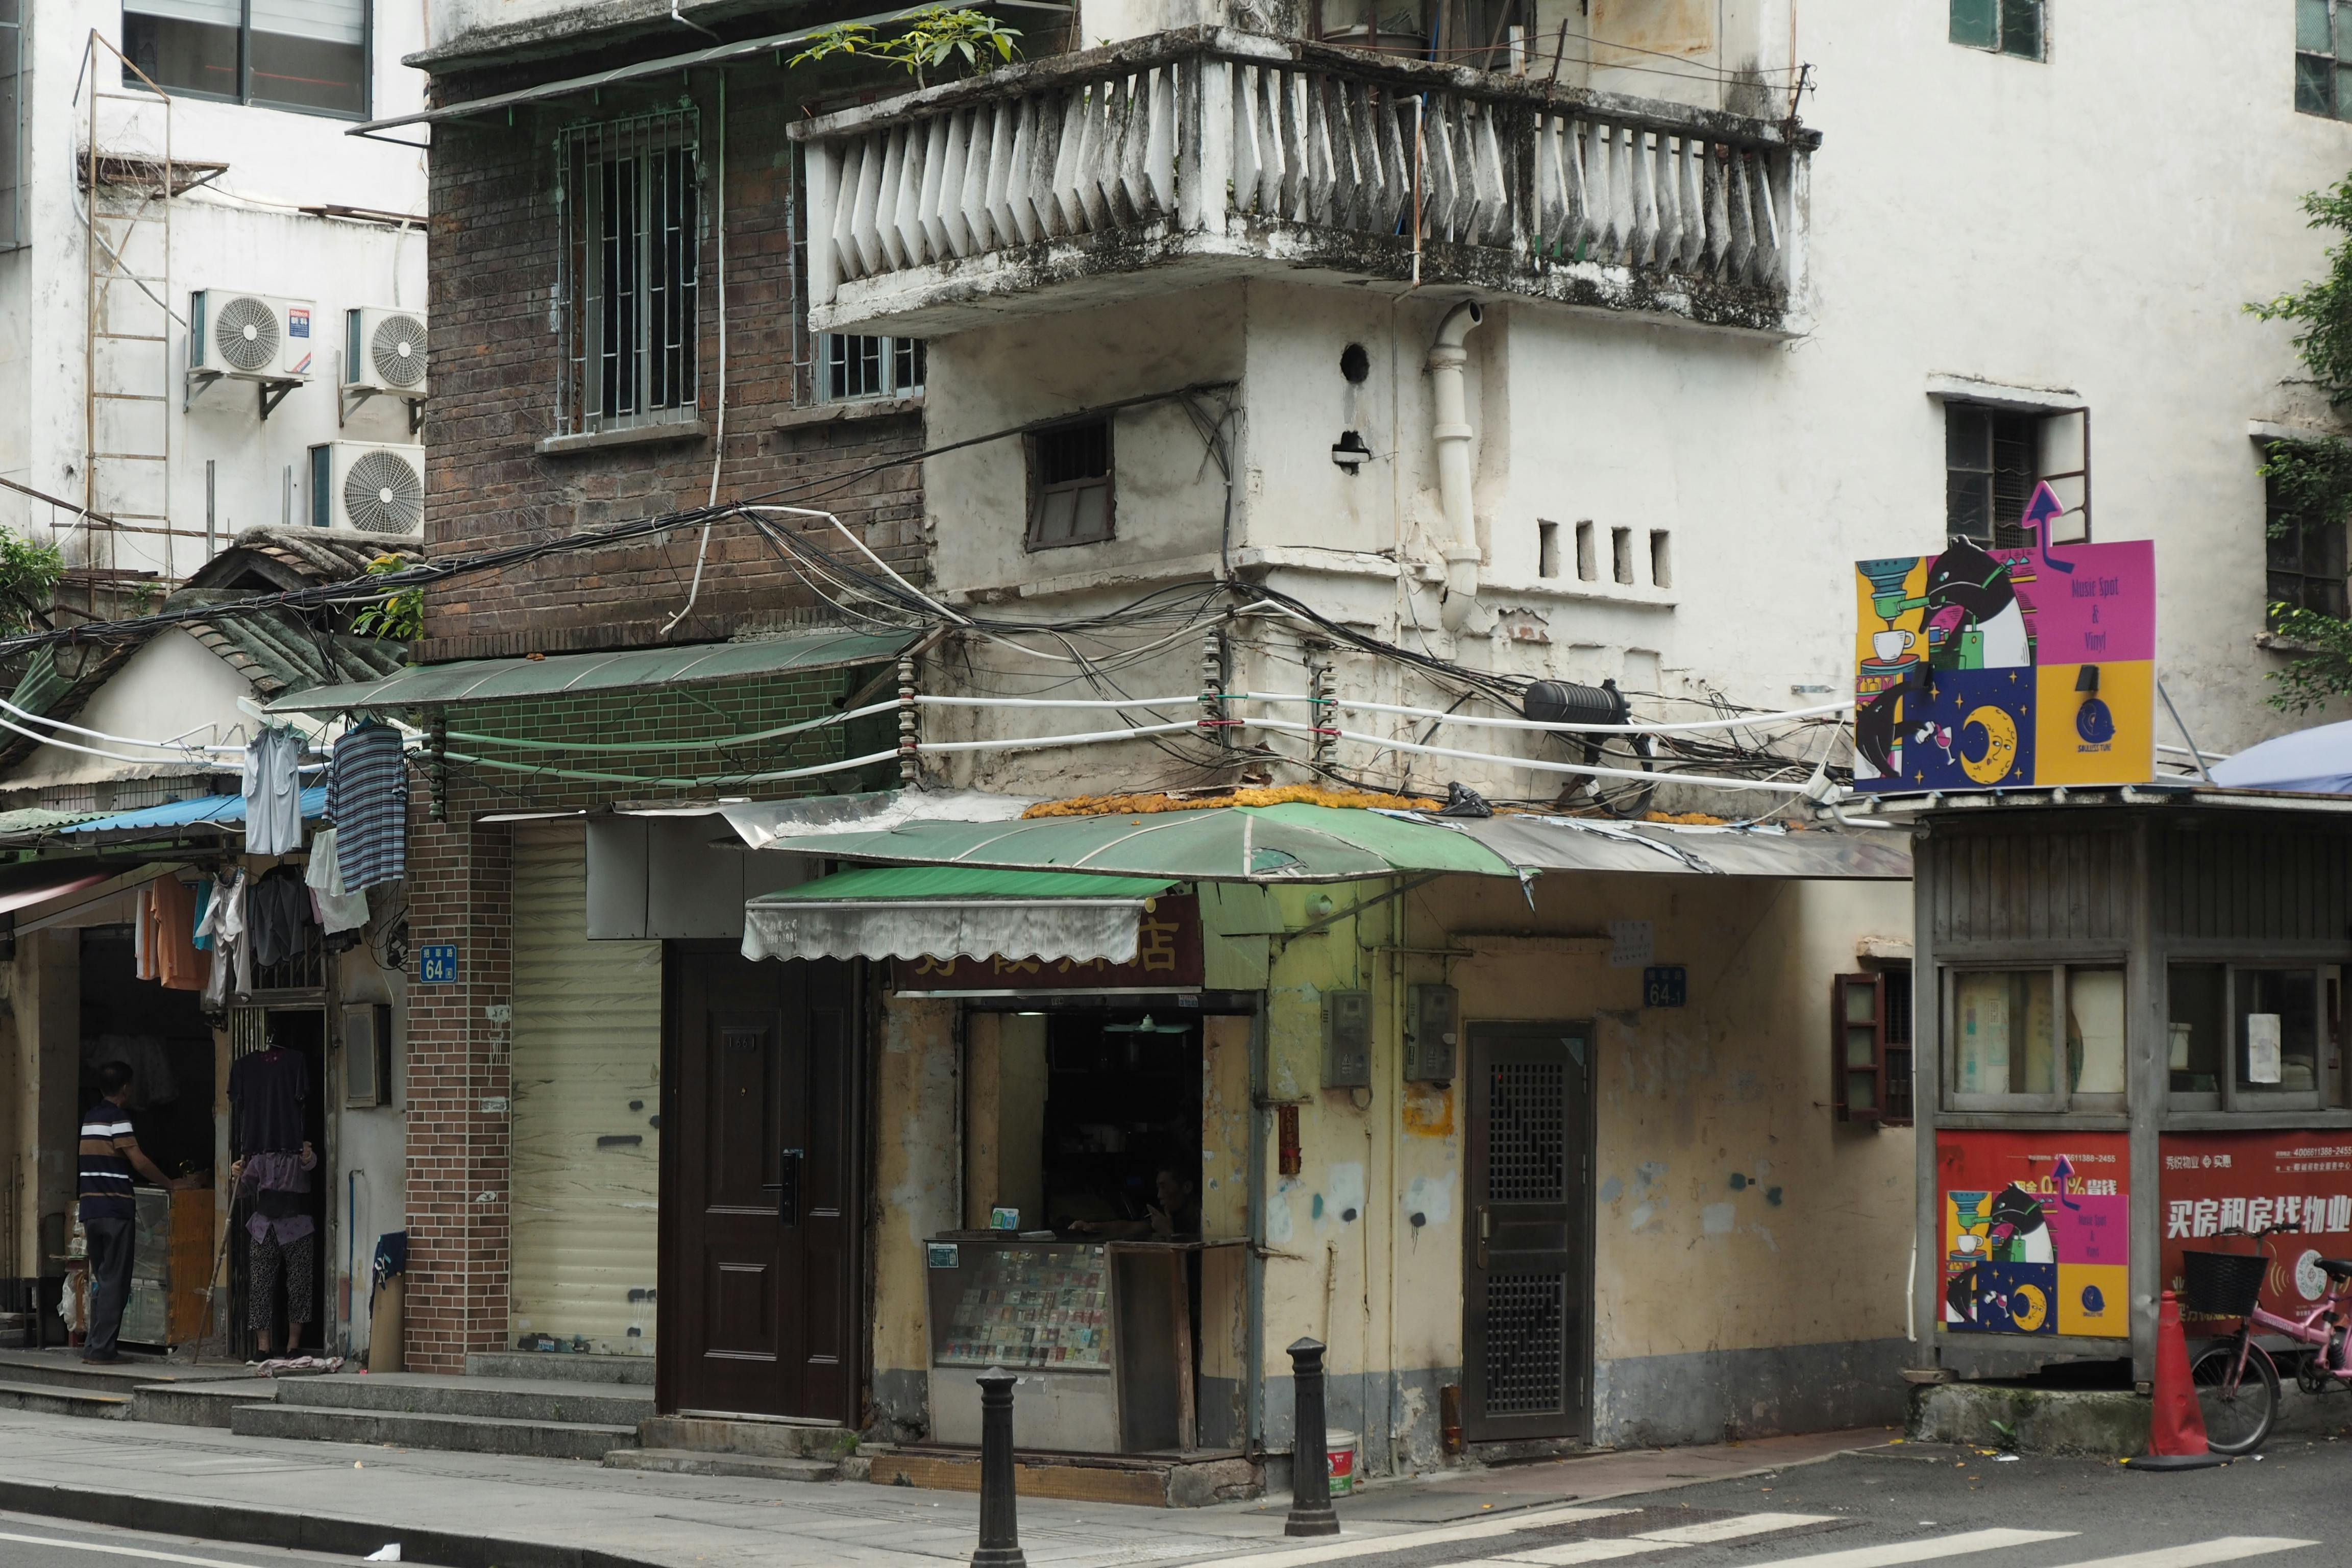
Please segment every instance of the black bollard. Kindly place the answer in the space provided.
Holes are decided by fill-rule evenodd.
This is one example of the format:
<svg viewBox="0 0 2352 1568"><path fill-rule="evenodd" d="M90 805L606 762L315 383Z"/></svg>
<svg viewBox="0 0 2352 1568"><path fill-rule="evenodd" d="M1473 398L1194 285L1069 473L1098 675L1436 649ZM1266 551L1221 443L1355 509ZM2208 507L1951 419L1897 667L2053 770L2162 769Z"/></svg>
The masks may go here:
<svg viewBox="0 0 2352 1568"><path fill-rule="evenodd" d="M1339 1534L1341 1529L1330 1500L1325 1403L1324 1344L1303 1337L1286 1348L1293 1362L1296 1405L1292 1468L1293 1500L1284 1529L1286 1536L1327 1536Z"/></svg>
<svg viewBox="0 0 2352 1568"><path fill-rule="evenodd" d="M1013 1454L1013 1406L1017 1375L993 1366L975 1379L982 1391L982 1444L979 1545L970 1561L973 1568L1028 1568L1018 1541Z"/></svg>

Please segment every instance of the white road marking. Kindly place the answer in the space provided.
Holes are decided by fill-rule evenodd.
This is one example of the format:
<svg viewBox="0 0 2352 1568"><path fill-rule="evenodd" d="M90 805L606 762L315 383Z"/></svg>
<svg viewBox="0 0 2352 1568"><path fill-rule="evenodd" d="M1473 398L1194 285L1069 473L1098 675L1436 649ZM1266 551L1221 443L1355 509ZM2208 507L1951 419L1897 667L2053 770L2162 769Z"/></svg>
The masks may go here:
<svg viewBox="0 0 2352 1568"><path fill-rule="evenodd" d="M1472 1563L1447 1564L1444 1568L1524 1568L1533 1563L1548 1568L1563 1568L1568 1565L1604 1562L1622 1557L1664 1551L1676 1544L1633 1537L1573 1542L1552 1547L1528 1549L1503 1558L1489 1559Z"/></svg>
<svg viewBox="0 0 2352 1568"><path fill-rule="evenodd" d="M1651 1542L1681 1544L1706 1544L1814 1523L1830 1522L1832 1516L1817 1516L1790 1513L1759 1512L1715 1521L1671 1527L1642 1532L1638 1539Z"/></svg>
<svg viewBox="0 0 2352 1568"><path fill-rule="evenodd" d="M22 1542L63 1550L75 1550L142 1560L193 1565L196 1568L252 1568L251 1564L144 1549L25 1534L0 1532L0 1541Z"/></svg>
<svg viewBox="0 0 2352 1568"><path fill-rule="evenodd" d="M1897 1565L1946 1559L2008 1547L2068 1538L2078 1532L1994 1528L1932 1539L1856 1548L1752 1564L1750 1568L1894 1568Z"/></svg>
<svg viewBox="0 0 2352 1568"><path fill-rule="evenodd" d="M1339 1539L1318 1545L1266 1552L1238 1558L1215 1560L1217 1568L1287 1568L1459 1542L1491 1539L1522 1531L1616 1516L1634 1510L1629 1509L1562 1507L1538 1510L1423 1531L1377 1536Z"/></svg>
<svg viewBox="0 0 2352 1568"><path fill-rule="evenodd" d="M2063 1568L2200 1568L2319 1544L2314 1541L2295 1538L2224 1537L2202 1542L2168 1547L2064 1565Z"/></svg>

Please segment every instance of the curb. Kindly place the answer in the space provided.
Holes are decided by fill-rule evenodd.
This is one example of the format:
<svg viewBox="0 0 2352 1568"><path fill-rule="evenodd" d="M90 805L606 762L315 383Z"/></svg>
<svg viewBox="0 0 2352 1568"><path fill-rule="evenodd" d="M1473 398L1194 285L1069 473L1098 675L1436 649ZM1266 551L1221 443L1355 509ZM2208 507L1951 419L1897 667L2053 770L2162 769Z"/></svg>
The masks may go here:
<svg viewBox="0 0 2352 1568"><path fill-rule="evenodd" d="M0 1479L0 1510L156 1533L189 1536L222 1542L362 1557L396 1541L405 1563L433 1564L439 1568L665 1568L650 1561L584 1547L566 1546L332 1517L306 1516L258 1508Z"/></svg>

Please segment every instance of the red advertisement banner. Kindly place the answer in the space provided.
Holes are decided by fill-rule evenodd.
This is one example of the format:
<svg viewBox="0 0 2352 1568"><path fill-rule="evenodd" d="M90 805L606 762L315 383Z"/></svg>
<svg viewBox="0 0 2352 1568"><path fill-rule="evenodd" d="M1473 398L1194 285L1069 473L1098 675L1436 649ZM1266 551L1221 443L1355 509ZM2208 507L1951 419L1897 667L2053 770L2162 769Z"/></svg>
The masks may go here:
<svg viewBox="0 0 2352 1568"><path fill-rule="evenodd" d="M2232 1228L2252 1233L2273 1225L2300 1225L2301 1232L2276 1237L2266 1252L2273 1259L2261 1298L2263 1305L2283 1314L2299 1315L2323 1296L2326 1280L2315 1266L2319 1258L2352 1256L2352 1131L2167 1133L2160 1138L2161 1269L2167 1289L2180 1289L2185 1249L2252 1253L2251 1241L2220 1234ZM2183 1303L2183 1321L2221 1322L2189 1311Z"/></svg>

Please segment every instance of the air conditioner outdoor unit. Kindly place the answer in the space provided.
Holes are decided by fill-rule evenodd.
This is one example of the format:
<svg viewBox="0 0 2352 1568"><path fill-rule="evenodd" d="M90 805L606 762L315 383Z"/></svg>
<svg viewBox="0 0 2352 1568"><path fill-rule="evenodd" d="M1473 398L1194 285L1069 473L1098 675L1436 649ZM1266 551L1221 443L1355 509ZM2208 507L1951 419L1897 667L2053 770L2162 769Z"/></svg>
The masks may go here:
<svg viewBox="0 0 2352 1568"><path fill-rule="evenodd" d="M313 302L219 289L195 290L191 297L191 371L254 381L284 383L307 381L313 371L317 340L314 334L315 308Z"/></svg>
<svg viewBox="0 0 2352 1568"><path fill-rule="evenodd" d="M370 307L347 310L342 365L343 387L348 391L417 398L426 395L426 321L424 312Z"/></svg>
<svg viewBox="0 0 2352 1568"><path fill-rule="evenodd" d="M311 447L311 521L315 526L346 528L393 538L422 538L425 485L423 447L416 446L339 441Z"/></svg>

